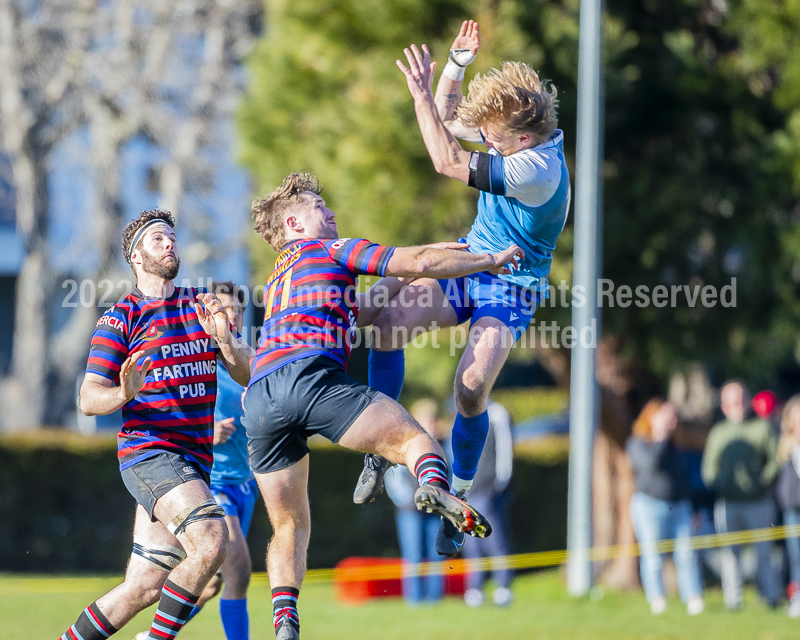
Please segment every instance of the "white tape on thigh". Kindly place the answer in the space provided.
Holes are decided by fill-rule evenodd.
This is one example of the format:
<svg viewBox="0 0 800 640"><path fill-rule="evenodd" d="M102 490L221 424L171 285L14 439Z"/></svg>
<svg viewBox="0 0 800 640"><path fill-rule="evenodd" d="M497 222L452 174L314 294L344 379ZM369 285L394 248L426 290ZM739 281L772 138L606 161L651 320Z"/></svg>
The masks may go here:
<svg viewBox="0 0 800 640"><path fill-rule="evenodd" d="M142 537L134 536L133 550L132 555L147 561L153 564L162 570L168 572L177 567L186 557L186 553L180 548L167 544L155 544Z"/></svg>
<svg viewBox="0 0 800 640"><path fill-rule="evenodd" d="M176 516L167 525L167 529L175 536L181 534L189 524L196 521L205 519L224 518L225 514L224 510L212 499L188 507Z"/></svg>

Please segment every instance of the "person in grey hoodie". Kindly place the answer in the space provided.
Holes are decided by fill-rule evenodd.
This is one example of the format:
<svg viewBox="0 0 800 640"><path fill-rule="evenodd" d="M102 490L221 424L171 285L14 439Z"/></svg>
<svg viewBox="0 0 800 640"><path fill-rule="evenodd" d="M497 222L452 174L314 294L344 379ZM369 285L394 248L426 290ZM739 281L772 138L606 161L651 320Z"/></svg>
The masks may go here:
<svg viewBox="0 0 800 640"><path fill-rule="evenodd" d="M632 437L627 442L626 450L631 461L635 477L635 492L631 501L631 517L640 549L640 571L646 597L654 614L661 614L667 607L662 581L662 554L657 547L660 540L675 540L673 556L678 576L679 592L690 616L702 612L704 605L697 558L690 541L692 516L687 474L671 437L677 425L677 418L672 404L656 397L647 403L634 424Z"/></svg>

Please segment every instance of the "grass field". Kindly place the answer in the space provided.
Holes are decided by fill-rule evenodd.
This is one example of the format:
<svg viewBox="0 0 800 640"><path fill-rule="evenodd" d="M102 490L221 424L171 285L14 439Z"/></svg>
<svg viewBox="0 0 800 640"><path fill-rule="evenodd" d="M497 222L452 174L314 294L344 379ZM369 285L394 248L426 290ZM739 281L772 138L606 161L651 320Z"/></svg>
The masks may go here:
<svg viewBox="0 0 800 640"><path fill-rule="evenodd" d="M444 640L479 638L490 640L580 639L611 640L670 638L773 640L796 638L800 633L800 620L789 620L783 608L773 611L766 608L752 592L748 592L744 611L728 612L723 607L719 590L708 591L706 612L696 617L688 617L678 601L674 599L665 615L655 617L650 614L642 593L605 593L598 599L569 599L557 571L519 577L514 585L515 601L509 609L497 609L491 605L469 610L458 598L448 598L438 605L409 609L398 599L387 599L352 608L338 604L329 585L309 585L302 590L300 601L303 640ZM0 639L7 640L55 639L68 627L87 604L117 583L115 578L20 577L1 575L0 583ZM251 633L253 640L273 639L269 591L263 580L257 580L250 597ZM179 636L184 640L224 640L216 603L212 602ZM148 628L153 613L153 609L143 613L114 638L130 640L137 632Z"/></svg>

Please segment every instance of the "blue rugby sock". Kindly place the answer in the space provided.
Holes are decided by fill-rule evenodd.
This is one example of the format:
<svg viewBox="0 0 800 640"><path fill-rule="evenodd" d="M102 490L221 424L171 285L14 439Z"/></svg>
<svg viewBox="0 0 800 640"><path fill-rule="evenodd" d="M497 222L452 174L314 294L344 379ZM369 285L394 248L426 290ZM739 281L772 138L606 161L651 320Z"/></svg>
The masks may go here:
<svg viewBox="0 0 800 640"><path fill-rule="evenodd" d="M381 392L396 401L399 399L404 382L405 362L403 349L388 351L378 351L372 348L369 355L368 385L372 388Z"/></svg>
<svg viewBox="0 0 800 640"><path fill-rule="evenodd" d="M459 412L456 416L452 434L453 465L452 465L454 477L465 481L472 481L476 473L480 457L485 444L489 428L488 410L476 416L469 418L462 416ZM454 482L454 489L458 489L458 483Z"/></svg>
<svg viewBox="0 0 800 640"><path fill-rule="evenodd" d="M247 598L243 599L220 599L219 604L222 623L227 640L249 640L249 618L247 608Z"/></svg>
<svg viewBox="0 0 800 640"><path fill-rule="evenodd" d="M189 615L186 622L188 623L190 621L201 611L203 607L201 606L195 605L194 609L192 611Z"/></svg>

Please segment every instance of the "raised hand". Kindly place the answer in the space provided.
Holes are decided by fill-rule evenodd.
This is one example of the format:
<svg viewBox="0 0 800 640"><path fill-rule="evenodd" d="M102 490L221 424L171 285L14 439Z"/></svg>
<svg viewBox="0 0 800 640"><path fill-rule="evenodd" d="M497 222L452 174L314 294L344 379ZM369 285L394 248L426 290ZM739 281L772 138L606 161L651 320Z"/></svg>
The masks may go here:
<svg viewBox="0 0 800 640"><path fill-rule="evenodd" d="M216 445L224 444L233 434L236 430L236 426L234 424L234 418L230 417L219 421L215 421L214 426L214 435L213 444Z"/></svg>
<svg viewBox="0 0 800 640"><path fill-rule="evenodd" d="M412 95L415 99L423 97L426 95L432 95L432 85L436 64L431 62L431 57L427 45L423 44L421 52L417 46L412 44L409 48L404 48L404 53L408 62L408 68L400 60L396 60L396 64L406 78L409 90Z"/></svg>
<svg viewBox="0 0 800 640"><path fill-rule="evenodd" d="M472 20L465 20L462 24L458 34L450 47L451 51L469 51L474 60L480 46L480 37L478 23Z"/></svg>
<svg viewBox="0 0 800 640"><path fill-rule="evenodd" d="M198 319L205 332L216 339L218 343L223 343L227 342L230 332L230 327L227 315L222 307L220 300L213 293L205 293L196 295L196 300L203 304L195 303L195 307Z"/></svg>
<svg viewBox="0 0 800 640"><path fill-rule="evenodd" d="M120 386L122 389L125 397L128 401L134 398L144 386L146 375L151 365L152 361L150 357L146 357L141 366L137 367L137 360L144 355L144 350L139 350L128 357L122 364L120 370Z"/></svg>
<svg viewBox="0 0 800 640"><path fill-rule="evenodd" d="M512 273L511 269L519 269L519 260L524 259L525 255L524 251L516 245L514 245L501 252L492 255L494 265L487 270L496 275L504 274L507 275Z"/></svg>

